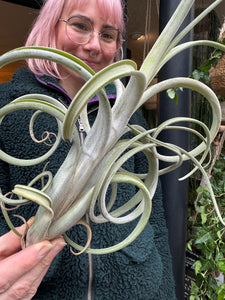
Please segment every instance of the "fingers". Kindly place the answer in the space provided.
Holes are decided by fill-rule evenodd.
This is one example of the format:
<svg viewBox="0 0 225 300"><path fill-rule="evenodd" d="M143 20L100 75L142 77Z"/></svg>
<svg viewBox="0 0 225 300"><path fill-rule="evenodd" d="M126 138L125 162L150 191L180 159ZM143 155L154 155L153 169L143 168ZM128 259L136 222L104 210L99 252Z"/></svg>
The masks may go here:
<svg viewBox="0 0 225 300"><path fill-rule="evenodd" d="M0 295L0 300L23 299L31 299L34 295L40 283L48 269L53 259L57 254L58 252L62 250L65 245L64 239L60 238L51 242L45 241L39 243L31 246L7 258L0 262ZM1 274L5 274L3 277Z"/></svg>
<svg viewBox="0 0 225 300"><path fill-rule="evenodd" d="M11 295L15 296L15 292L11 292L16 291L17 296L20 296L22 300L30 299L34 296L39 286L49 267L52 261L58 252L60 252L62 248L62 244L58 244L58 241L54 241L52 242L53 246L53 249L41 260L39 264L34 267L31 272L26 273L21 279L20 282L16 282L12 287L12 290L10 293L7 293L7 298L8 296L10 300ZM63 247L65 244L65 242L63 242ZM22 285L21 287L21 283L22 281Z"/></svg>
<svg viewBox="0 0 225 300"><path fill-rule="evenodd" d="M17 251L21 249L21 238L12 231L11 231L0 237L0 260L4 259L4 258L9 256L13 254ZM19 227L16 229L22 234L25 229L25 225L23 225Z"/></svg>
<svg viewBox="0 0 225 300"><path fill-rule="evenodd" d="M1 260L13 254L17 251L21 249L21 237L20 237L12 231L11 231L0 237L0 260ZM18 232L22 234L24 231L26 227L25 223L24 225L21 226L16 228ZM32 225L34 218L34 216L27 221L27 225L30 227Z"/></svg>

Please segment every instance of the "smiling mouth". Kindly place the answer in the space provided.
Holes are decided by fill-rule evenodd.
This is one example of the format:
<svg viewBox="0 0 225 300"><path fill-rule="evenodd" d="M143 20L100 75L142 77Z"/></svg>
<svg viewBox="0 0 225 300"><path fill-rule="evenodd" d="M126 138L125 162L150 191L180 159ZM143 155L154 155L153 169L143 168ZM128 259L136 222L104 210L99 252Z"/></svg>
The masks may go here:
<svg viewBox="0 0 225 300"><path fill-rule="evenodd" d="M87 60L83 59L85 60L81 60L89 66L92 67L96 66L96 62L91 61Z"/></svg>

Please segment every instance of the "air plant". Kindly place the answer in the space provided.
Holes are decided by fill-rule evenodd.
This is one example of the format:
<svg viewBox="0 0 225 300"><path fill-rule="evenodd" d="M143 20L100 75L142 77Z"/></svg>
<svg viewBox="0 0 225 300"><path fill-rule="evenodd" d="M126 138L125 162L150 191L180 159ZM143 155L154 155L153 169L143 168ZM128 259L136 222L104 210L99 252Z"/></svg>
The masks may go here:
<svg viewBox="0 0 225 300"><path fill-rule="evenodd" d="M121 249L133 241L142 231L150 218L151 210L151 202L155 192L159 176L177 168L184 161L190 159L195 165L194 169L180 180L186 178L198 169L201 171L207 183L212 199L221 222L225 225L220 213L209 181L206 173L201 165L207 156L211 143L215 137L220 126L221 114L218 99L211 89L199 81L189 78L174 78L149 86L151 81L166 62L180 52L190 47L201 45L211 46L225 51L225 46L211 41L193 41L178 45L181 39L209 12L223 0L217 0L192 22L179 34L175 36L186 15L193 5L194 0L182 0L164 30L147 56L139 71L134 62L130 60L116 62L95 74L92 69L74 56L59 50L41 47L22 47L9 52L0 57L0 67L17 60L33 58L47 59L63 65L78 73L86 82L67 109L55 99L47 96L38 94L26 95L16 99L0 109L0 120L10 112L25 109L32 109L37 110L30 121L30 135L34 140L33 124L35 119L40 112L45 112L55 117L59 128L56 141L52 148L44 156L34 159L24 160L12 157L0 150L0 158L8 163L21 166L29 166L38 164L51 156L62 139L70 141L72 145L67 157L53 179L50 171L45 171L26 186L16 185L12 192L19 199L11 199L5 195L1 195L2 211L10 227L19 235L9 218L5 205L19 206L33 201L39 204L39 208L35 216L34 222L22 238L23 247L45 239L51 239L63 235L66 241L79 251L97 254L109 253ZM168 120L156 128L148 130L136 125L129 125L129 120L133 113L143 105L150 97L164 90L180 87L188 88L202 94L211 104L213 116L213 121L210 130L202 122L191 118L176 118ZM135 229L122 241L115 245L101 249L93 249L89 247L91 238L91 229L84 219L85 214L89 215L90 220L97 223L112 222L116 224L123 224L140 217ZM175 127L173 124L185 121L199 124L205 133L205 137L190 127L181 127L176 125L176 128L196 134L202 141L194 150L188 151L172 144L164 143L157 139L159 133L163 130ZM122 167L125 161L140 151L144 153L150 166L147 174L135 174L125 171ZM113 208L116 198L117 184L124 182L136 185L139 190L129 201L117 209ZM76 244L66 235L66 231L78 223L82 224L88 228L88 241L85 247ZM90 126L87 114L87 103L96 94L99 99L99 109L94 124ZM103 87L114 81L117 91L117 96L114 106L111 108ZM77 120L81 120L87 134L83 142L75 125ZM157 151L157 147L165 147L173 151L174 156L162 156ZM44 177L48 176L48 182L39 190L33 187L35 182ZM159 160L170 162L170 166L160 170L158 164ZM123 134L128 131L133 131L134 137L129 140L123 139ZM118 78L130 76L128 84L125 88ZM112 188L109 201L105 201L109 184ZM99 215L94 214L98 205ZM200 154L202 159L196 160Z"/></svg>

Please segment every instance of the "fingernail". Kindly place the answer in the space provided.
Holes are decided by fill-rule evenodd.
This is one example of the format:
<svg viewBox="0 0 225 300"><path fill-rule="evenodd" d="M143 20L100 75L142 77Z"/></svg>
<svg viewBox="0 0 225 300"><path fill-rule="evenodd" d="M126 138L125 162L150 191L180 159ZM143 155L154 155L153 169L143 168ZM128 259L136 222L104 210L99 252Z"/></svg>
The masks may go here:
<svg viewBox="0 0 225 300"><path fill-rule="evenodd" d="M34 221L35 217L34 216L30 218L27 222L28 227L30 228L32 225Z"/></svg>
<svg viewBox="0 0 225 300"><path fill-rule="evenodd" d="M35 248L38 252L39 257L42 258L48 254L53 248L53 245L50 243L45 244L41 243L36 244L34 246Z"/></svg>
<svg viewBox="0 0 225 300"><path fill-rule="evenodd" d="M67 244L65 243L67 242L61 241L59 242L58 242L54 245L53 246L53 251L56 253L60 252Z"/></svg>

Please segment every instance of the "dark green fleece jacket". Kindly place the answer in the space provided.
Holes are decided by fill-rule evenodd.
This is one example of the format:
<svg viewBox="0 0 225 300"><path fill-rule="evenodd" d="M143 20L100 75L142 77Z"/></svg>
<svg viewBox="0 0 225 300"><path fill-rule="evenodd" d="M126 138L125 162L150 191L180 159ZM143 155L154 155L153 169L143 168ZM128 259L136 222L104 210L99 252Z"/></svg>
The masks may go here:
<svg viewBox="0 0 225 300"><path fill-rule="evenodd" d="M168 242L168 236L163 209L161 189L159 185L153 200L153 208L149 222L141 234L132 244L117 252L105 255L93 255L93 275L92 292L94 300L162 300L166 299L171 300L175 299L175 293ZM84 254L74 257L69 250L68 246L56 257L33 299L60 300L82 300L87 299L88 279L88 255ZM38 157L47 151L49 146L45 145L38 145L31 141L29 134L29 121L33 111L29 110L11 114L4 119L1 125L0 136L0 145L2 149L12 156L25 158ZM27 68L22 68L15 73L11 82L0 84L0 99L1 107L18 97L25 94L38 93L50 95L69 106L69 99L63 93L51 86L47 86L37 81L34 75ZM26 184L33 178L42 171L47 161L39 165L30 167L21 167L7 164L0 160L0 187L4 193L11 190L15 184ZM98 225L92 224L93 237L92 248L97 248L111 246L125 238L135 226L137 221L123 225L114 225L110 223ZM54 174L62 163L70 147L70 143L62 142L56 152L48 159L49 163L47 168ZM38 139L45 130L56 132L56 123L54 119L43 112L35 122L35 133ZM125 167L132 172L144 173L146 169L146 163L144 157L140 154L128 160ZM120 204L130 199L135 194L135 188L123 184L118 191L118 203ZM86 233L84 228L78 225L71 229L68 234L77 243L84 244L86 240ZM37 208L35 204L19 207L15 213L27 218L35 214ZM145 123L140 112L136 112L132 117L130 123L139 124L145 127ZM90 120L95 118L97 106L97 101L88 106ZM7 232L8 228L3 217L0 212L0 235ZM12 217L13 224L17 225L22 221ZM43 79L58 84L53 78L46 78Z"/></svg>

